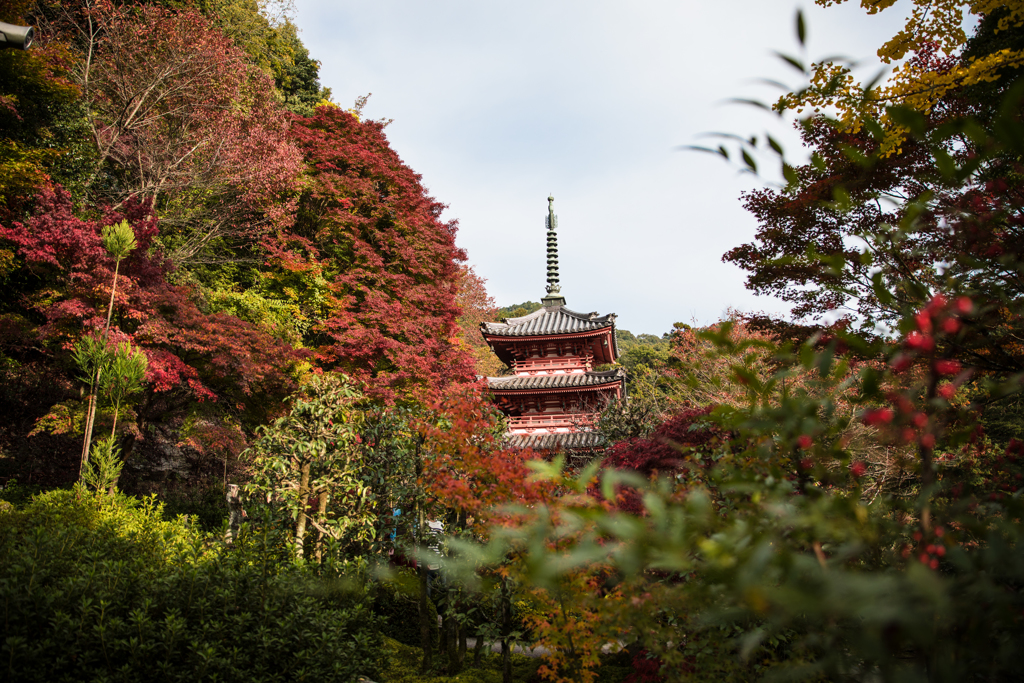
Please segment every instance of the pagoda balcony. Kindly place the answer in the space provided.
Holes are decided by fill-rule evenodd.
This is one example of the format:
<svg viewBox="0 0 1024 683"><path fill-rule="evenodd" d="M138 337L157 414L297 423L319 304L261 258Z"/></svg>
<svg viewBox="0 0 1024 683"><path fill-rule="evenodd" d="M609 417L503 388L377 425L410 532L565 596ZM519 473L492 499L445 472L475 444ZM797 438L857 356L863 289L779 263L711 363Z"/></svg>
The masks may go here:
<svg viewBox="0 0 1024 683"><path fill-rule="evenodd" d="M576 413L568 414L533 415L511 417L507 418L508 432L515 434L529 434L538 431L545 431L550 433L559 432L567 433L587 430L598 415L589 413Z"/></svg>
<svg viewBox="0 0 1024 683"><path fill-rule="evenodd" d="M583 373L591 369L592 363L579 357L568 357L542 358L536 359L516 360L512 361L512 369L516 375L561 374Z"/></svg>

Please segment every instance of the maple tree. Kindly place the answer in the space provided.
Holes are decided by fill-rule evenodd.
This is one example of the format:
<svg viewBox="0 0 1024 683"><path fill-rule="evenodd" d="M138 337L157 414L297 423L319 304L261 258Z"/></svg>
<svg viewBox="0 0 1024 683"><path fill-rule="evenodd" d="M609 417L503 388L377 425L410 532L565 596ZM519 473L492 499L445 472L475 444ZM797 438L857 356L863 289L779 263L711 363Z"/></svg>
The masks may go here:
<svg viewBox="0 0 1024 683"><path fill-rule="evenodd" d="M960 291L985 303L966 324L964 334L944 340L962 361L999 376L1021 370L1021 347L1015 342L1021 318L1021 288L1011 264L1020 260L1019 210L1020 190L1013 143L993 147L992 136L1011 121L1020 105L1008 83L950 91L925 115L902 107L889 110L909 131L898 154L886 152L881 127L851 132L821 115L804 121L803 137L814 152L811 164L789 169L789 184L780 190L760 190L745 195L745 205L757 218L760 225L755 241L730 250L723 259L749 270L748 288L793 302L795 316L817 319L831 311L843 312L867 336L892 329L910 310L924 306L934 291ZM912 61L937 71L949 70L956 61L936 60L927 45ZM979 25L976 45L992 46L993 21ZM999 40L1019 40L1019 29L1010 29Z"/></svg>
<svg viewBox="0 0 1024 683"><path fill-rule="evenodd" d="M264 244L271 267L264 275L265 286L275 297L296 304L309 325L302 335L305 345L314 350L317 363L325 369L337 369L366 384L369 395L393 402L419 388L438 390L450 381L472 377L471 356L457 343L458 293L464 251L455 246L456 223L439 219L444 206L427 196L417 176L388 145L381 122L360 121L355 115L334 106L320 106L312 118L294 120L289 131L310 166L310 180L300 197L295 225L268 237Z"/></svg>
<svg viewBox="0 0 1024 683"><path fill-rule="evenodd" d="M80 3L59 3L43 13L43 42L72 45L77 54L69 60L68 77L78 88L93 149L83 189L89 199L117 206L130 198L151 200L165 223L160 239L168 255L179 264L237 260L234 249L245 251L254 237L287 217L290 208L285 196L302 168L298 152L287 142L286 119L278 115L273 81L259 69L248 64L246 55L196 9L169 10L153 5L116 5L106 0L86 0Z"/></svg>
<svg viewBox="0 0 1024 683"><path fill-rule="evenodd" d="M209 412L231 422L254 426L265 419L277 400L289 394L294 383L289 370L298 359L294 350L255 326L225 314L200 312L190 289L167 282L171 266L154 245L159 223L147 205L130 201L121 212L111 212L101 220L88 220L77 217L69 194L61 189L45 187L37 199L34 214L27 220L0 227L0 238L11 247L12 257L4 276L17 285L16 294L3 302L2 314L6 329L4 352L13 369L25 364L51 364L60 368L75 341L90 330L105 329L108 310L111 321L109 336L114 343L130 342L144 351L148 359L147 388L124 443L126 457L145 441L146 423L179 420L189 414ZM76 390L68 382L56 407L42 421L52 433L80 433L84 426L73 417L80 409ZM123 221L132 225L138 245L119 265L103 246L100 225ZM120 269L116 289L112 286L115 266ZM21 398L34 404L31 394Z"/></svg>
<svg viewBox="0 0 1024 683"><path fill-rule="evenodd" d="M513 525L521 516L508 507L514 505L532 505L550 498L553 488L545 482L533 482L527 463L535 456L531 451L507 448L502 443L502 423L482 384L450 387L415 424L430 460L418 470L424 509L441 507L449 511L450 528L448 534L457 540L448 543L457 553L458 539L486 537L488 528L498 525ZM492 632L501 642L503 681L511 682L511 653L514 642L511 614L513 594L511 565L507 560L491 574L498 584L498 622ZM455 647L456 640L465 638L464 616L459 611L461 603L455 599L456 590L449 589L445 623L451 630L447 639L449 646L449 674L455 674L461 669L464 650ZM478 626L476 635L479 641L489 629ZM430 661L426 647L424 666Z"/></svg>

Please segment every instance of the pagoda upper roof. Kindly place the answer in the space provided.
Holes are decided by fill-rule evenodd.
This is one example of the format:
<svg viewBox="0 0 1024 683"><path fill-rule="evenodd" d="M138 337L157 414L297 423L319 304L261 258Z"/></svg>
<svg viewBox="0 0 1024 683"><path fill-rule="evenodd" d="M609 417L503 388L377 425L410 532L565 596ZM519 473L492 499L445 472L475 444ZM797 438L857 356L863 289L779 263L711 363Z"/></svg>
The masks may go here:
<svg viewBox="0 0 1024 683"><path fill-rule="evenodd" d="M596 313L579 313L562 306L551 306L542 308L525 316L506 319L501 322L481 323L481 332L486 336L511 336L526 337L569 334L599 330L603 328L613 328L616 317L614 313L600 316Z"/></svg>
<svg viewBox="0 0 1024 683"><path fill-rule="evenodd" d="M519 391L575 390L614 384L620 382L625 376L625 372L620 368L606 371L591 371L583 373L571 373L528 376L516 375L504 377L487 377L488 387L492 392Z"/></svg>

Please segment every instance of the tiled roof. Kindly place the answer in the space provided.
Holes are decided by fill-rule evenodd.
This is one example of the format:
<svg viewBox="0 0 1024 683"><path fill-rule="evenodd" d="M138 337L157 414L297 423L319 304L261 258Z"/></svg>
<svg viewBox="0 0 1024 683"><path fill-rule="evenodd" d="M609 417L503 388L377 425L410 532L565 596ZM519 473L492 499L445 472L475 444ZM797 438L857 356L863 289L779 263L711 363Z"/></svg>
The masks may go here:
<svg viewBox="0 0 1024 683"><path fill-rule="evenodd" d="M598 316L596 312L585 314L572 311L564 306L541 308L541 309L523 317L507 319L503 322L481 323L481 330L484 335L511 336L536 336L552 334L563 334L590 331L613 326L616 314Z"/></svg>
<svg viewBox="0 0 1024 683"><path fill-rule="evenodd" d="M493 391L563 389L589 387L616 383L626 376L622 369L615 369L601 372L593 371L583 373L525 376L491 377L487 378L488 388Z"/></svg>
<svg viewBox="0 0 1024 683"><path fill-rule="evenodd" d="M510 435L506 437L506 444L513 448L529 448L537 450L556 450L563 449L567 450L599 447L604 445L605 440L600 434L592 432L576 432L574 433L542 434L532 435Z"/></svg>

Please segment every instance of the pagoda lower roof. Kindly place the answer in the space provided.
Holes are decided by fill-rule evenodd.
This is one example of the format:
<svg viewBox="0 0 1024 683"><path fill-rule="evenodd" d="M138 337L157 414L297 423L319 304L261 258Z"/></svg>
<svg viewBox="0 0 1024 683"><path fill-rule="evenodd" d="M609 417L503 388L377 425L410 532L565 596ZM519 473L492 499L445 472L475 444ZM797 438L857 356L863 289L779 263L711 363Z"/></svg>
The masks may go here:
<svg viewBox="0 0 1024 683"><path fill-rule="evenodd" d="M486 336L515 337L529 337L570 334L595 331L608 327L613 327L616 315L611 313L600 317L597 313L579 313L562 306L544 307L526 316L506 319L501 322L493 322L481 323L481 333Z"/></svg>
<svg viewBox="0 0 1024 683"><path fill-rule="evenodd" d="M605 446L605 438L596 432L574 432L572 433L521 435L510 435L505 437L505 445L512 448L555 451L560 450L587 449Z"/></svg>
<svg viewBox="0 0 1024 683"><path fill-rule="evenodd" d="M517 375L505 377L487 377L488 389L493 393L516 392L530 393L539 391L547 393L553 391L577 391L614 385L624 380L625 374L622 369L604 371L591 371L583 373L573 373L525 376Z"/></svg>

